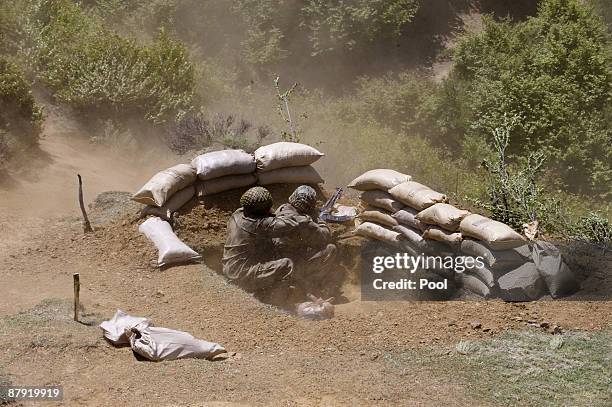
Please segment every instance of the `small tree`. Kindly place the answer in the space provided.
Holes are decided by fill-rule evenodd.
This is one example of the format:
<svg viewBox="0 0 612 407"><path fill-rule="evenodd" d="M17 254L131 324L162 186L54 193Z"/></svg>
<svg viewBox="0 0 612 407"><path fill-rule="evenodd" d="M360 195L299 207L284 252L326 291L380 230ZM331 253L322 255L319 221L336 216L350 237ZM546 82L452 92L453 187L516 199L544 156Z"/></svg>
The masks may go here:
<svg viewBox="0 0 612 407"><path fill-rule="evenodd" d="M300 135L300 130L291 114L289 103L290 97L299 84L296 82L288 89L282 93L279 85L280 77L277 75L274 81L277 99L277 110L283 120L288 125L289 132L285 131L281 132L281 138L286 141L299 142L301 138Z"/></svg>

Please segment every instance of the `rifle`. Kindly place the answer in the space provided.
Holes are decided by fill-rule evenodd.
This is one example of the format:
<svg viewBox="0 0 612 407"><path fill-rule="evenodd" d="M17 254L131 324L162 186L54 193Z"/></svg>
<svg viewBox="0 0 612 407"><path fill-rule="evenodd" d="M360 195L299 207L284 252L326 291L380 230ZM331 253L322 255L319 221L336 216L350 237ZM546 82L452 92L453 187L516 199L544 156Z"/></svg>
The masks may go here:
<svg viewBox="0 0 612 407"><path fill-rule="evenodd" d="M337 223L341 223L349 221L354 219L354 216L348 215L334 215L331 213L336 202L340 198L342 194L343 190L342 188L336 188L336 190L323 206L320 211L319 218L326 222Z"/></svg>

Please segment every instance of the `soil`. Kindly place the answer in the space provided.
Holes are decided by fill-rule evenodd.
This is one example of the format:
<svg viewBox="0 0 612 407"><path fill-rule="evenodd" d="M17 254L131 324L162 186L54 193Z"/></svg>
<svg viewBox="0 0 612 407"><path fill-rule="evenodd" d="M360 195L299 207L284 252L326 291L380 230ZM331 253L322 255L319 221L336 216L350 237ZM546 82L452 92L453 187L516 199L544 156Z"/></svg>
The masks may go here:
<svg viewBox="0 0 612 407"><path fill-rule="evenodd" d="M599 330L611 324L612 301L541 301L530 303L505 303L501 301L403 302L362 302L350 279L332 320L310 321L298 319L290 312L264 304L227 281L218 273L220 249L224 241L227 216L235 209L240 191L194 202L178 216L178 236L205 256L203 264L189 264L161 270L151 264L158 256L152 246L138 231L138 206L128 201L128 193L112 192L101 195L89 208L95 232L84 235L76 207L75 182L69 182L77 171L84 175L87 198L105 190L134 190L153 173L142 166L131 172L125 171L118 156L112 152L80 153L81 149L50 131L40 147L54 157L40 168L37 179L3 191L0 204L4 234L0 248L0 379L21 385L63 384L65 401L60 405L183 405L188 406L268 405L287 406L382 405L484 405L483 400L475 399L458 383L419 366L408 372L395 369L387 355L428 347L450 352L458 341L484 339L508 330L523 329ZM105 341L97 324L111 317L117 309L152 319L156 325L187 331L195 336L224 345L230 354L221 361L190 360L156 363L138 361L128 348L115 348ZM72 322L72 273L81 273L81 323ZM359 240L354 238L342 242L346 267ZM272 191L279 204L292 188L287 186ZM337 236L346 232L337 228Z"/></svg>

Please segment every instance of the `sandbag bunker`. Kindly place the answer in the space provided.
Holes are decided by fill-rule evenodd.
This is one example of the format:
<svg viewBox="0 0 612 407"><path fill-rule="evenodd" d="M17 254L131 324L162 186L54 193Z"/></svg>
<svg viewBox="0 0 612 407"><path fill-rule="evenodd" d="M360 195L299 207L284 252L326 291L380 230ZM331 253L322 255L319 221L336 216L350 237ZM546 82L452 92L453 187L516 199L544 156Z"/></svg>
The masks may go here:
<svg viewBox="0 0 612 407"><path fill-rule="evenodd" d="M530 242L507 225L478 214L474 214L449 204L447 196L412 180L411 176L389 169L374 169L366 172L353 180L348 186L361 192L360 199L364 208L359 215L355 231L356 235L385 242L414 256L422 255L433 256L469 256L482 259L479 263L462 272L451 270L431 270L445 276L451 274L456 285L483 298L499 297L507 301L527 301L536 300L547 294L557 298L571 294L579 288L579 283L563 260L559 251L553 244L543 241Z"/></svg>
<svg viewBox="0 0 612 407"><path fill-rule="evenodd" d="M142 217L152 215L139 226L139 231L152 241L158 251L157 266L164 267L197 260L202 257L180 240L174 232L170 223L172 215L188 203L194 196L203 197L253 185L290 184L318 184L324 181L312 165L325 154L312 147L304 144L289 142L279 142L257 148L252 155L240 149L214 151L197 156L188 164L179 164L157 173L137 192L132 196L132 200L146 205L141 212Z"/></svg>

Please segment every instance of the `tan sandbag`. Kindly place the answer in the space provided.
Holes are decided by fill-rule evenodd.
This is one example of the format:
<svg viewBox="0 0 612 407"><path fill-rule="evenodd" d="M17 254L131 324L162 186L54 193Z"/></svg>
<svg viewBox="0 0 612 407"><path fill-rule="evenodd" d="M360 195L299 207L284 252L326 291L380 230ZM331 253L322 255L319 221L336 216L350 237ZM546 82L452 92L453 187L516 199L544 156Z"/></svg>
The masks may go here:
<svg viewBox="0 0 612 407"><path fill-rule="evenodd" d="M358 226L355 230L354 234L361 236L378 240L390 242L398 242L402 240L401 235L397 232L387 229L382 226L369 222L364 222Z"/></svg>
<svg viewBox="0 0 612 407"><path fill-rule="evenodd" d="M423 238L419 230L417 230L408 226L398 225L393 227L394 231L398 232L405 237L405 241L406 240L417 245L423 243Z"/></svg>
<svg viewBox="0 0 612 407"><path fill-rule="evenodd" d="M428 187L413 181L407 181L392 188L389 191L392 197L404 204L418 210L423 210L437 203L447 201L447 196L433 190Z"/></svg>
<svg viewBox="0 0 612 407"><path fill-rule="evenodd" d="M221 150L203 154L196 157L192 160L191 164L196 170L197 175L200 180L208 180L231 175L246 174L255 172L256 166L256 162L254 156L242 150Z"/></svg>
<svg viewBox="0 0 612 407"><path fill-rule="evenodd" d="M141 214L143 216L151 215L160 217L165 220L169 220L172 214L177 211L193 198L197 190L193 184L175 193L163 206L159 207L148 205L142 209Z"/></svg>
<svg viewBox="0 0 612 407"><path fill-rule="evenodd" d="M461 221L459 229L462 235L471 237L483 241L490 247L495 250L506 250L523 246L526 242L525 238L515 231L509 226L502 223L477 214L471 214Z"/></svg>
<svg viewBox="0 0 612 407"><path fill-rule="evenodd" d="M180 164L160 172L155 175L137 192L132 196L132 200L148 205L160 207L164 205L168 199L178 191L194 183L196 179L196 171L192 166L185 164Z"/></svg>
<svg viewBox="0 0 612 407"><path fill-rule="evenodd" d="M423 210L416 215L416 219L426 224L435 225L439 226L447 230L455 232L459 229L459 223L471 212L459 209L452 205L444 203L437 203Z"/></svg>
<svg viewBox="0 0 612 407"><path fill-rule="evenodd" d="M359 215L359 218L363 221L368 222L372 222L381 224L385 226L392 227L397 226L398 224L397 220L396 220L387 213L386 213L381 210L374 208L369 208Z"/></svg>
<svg viewBox="0 0 612 407"><path fill-rule="evenodd" d="M308 166L282 168L257 174L258 182L260 185L279 184L316 184L323 183L324 181L317 171L312 166L306 165Z"/></svg>
<svg viewBox="0 0 612 407"><path fill-rule="evenodd" d="M450 232L439 227L433 226L429 226L423 233L423 238L447 243L452 244L458 244L462 241L462 237L461 233L454 232Z"/></svg>
<svg viewBox="0 0 612 407"><path fill-rule="evenodd" d="M489 298L491 295L491 289L484 283L480 280L474 276L463 273L457 273L456 278L460 286L461 286L466 290L485 298Z"/></svg>
<svg viewBox="0 0 612 407"><path fill-rule="evenodd" d="M379 190L371 190L364 192L360 195L360 199L365 203L370 206L383 209L389 212L394 213L403 208L403 205L386 192Z"/></svg>
<svg viewBox="0 0 612 407"><path fill-rule="evenodd" d="M298 167L311 165L325 154L312 147L304 144L291 142L279 142L257 148L254 153L257 164L257 170L260 172L265 172L281 168L290 167Z"/></svg>
<svg viewBox="0 0 612 407"><path fill-rule="evenodd" d="M400 224L423 231L428 227L424 224L416 218L418 211L409 207L405 207L400 210L396 212L392 215Z"/></svg>
<svg viewBox="0 0 612 407"><path fill-rule="evenodd" d="M366 172L353 180L348 185L348 187L362 191L377 189L388 191L390 189L404 182L412 180L410 176L390 169L375 169Z"/></svg>
<svg viewBox="0 0 612 407"><path fill-rule="evenodd" d="M529 246L501 251L494 250L492 249L482 242L465 237L461 244L461 251L464 253L473 257L481 257L490 269L495 270L511 267L518 267L526 262L530 261L529 250Z"/></svg>
<svg viewBox="0 0 612 407"><path fill-rule="evenodd" d="M235 189L241 188L255 184L257 180L256 174L242 174L240 175L231 175L199 182L195 183L198 197L211 195Z"/></svg>

